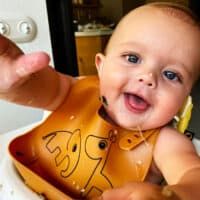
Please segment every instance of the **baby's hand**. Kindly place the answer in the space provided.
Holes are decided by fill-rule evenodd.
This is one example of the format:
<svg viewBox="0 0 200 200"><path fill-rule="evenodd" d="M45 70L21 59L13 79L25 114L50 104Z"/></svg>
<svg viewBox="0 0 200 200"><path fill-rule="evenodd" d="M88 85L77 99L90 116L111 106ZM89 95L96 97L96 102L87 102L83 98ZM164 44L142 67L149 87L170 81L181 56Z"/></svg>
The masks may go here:
<svg viewBox="0 0 200 200"><path fill-rule="evenodd" d="M31 74L36 72L42 69L47 66L48 66L49 62L49 57L46 53L40 52L25 55L14 43L4 37L0 35L0 96L5 94L9 92L23 84L29 77Z"/></svg>
<svg viewBox="0 0 200 200"><path fill-rule="evenodd" d="M130 183L126 185L123 187L105 191L102 195L102 196L96 199L97 200L180 200L174 192L168 187L167 186L163 187L153 184L142 182L133 182L135 183Z"/></svg>

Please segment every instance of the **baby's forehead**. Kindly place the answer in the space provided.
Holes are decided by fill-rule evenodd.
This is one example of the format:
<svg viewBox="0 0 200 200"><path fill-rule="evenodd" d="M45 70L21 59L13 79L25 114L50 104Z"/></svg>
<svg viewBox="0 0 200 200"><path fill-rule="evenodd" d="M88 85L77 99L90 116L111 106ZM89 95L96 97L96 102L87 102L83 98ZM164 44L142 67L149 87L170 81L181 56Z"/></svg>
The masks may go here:
<svg viewBox="0 0 200 200"><path fill-rule="evenodd" d="M169 19L170 21L170 16L179 20L184 23L191 25L191 29L193 28L192 27L198 30L200 36L200 29L199 22L191 12L185 8L174 6L169 5L157 4L155 2L155 6L154 4L148 4L137 8L131 11L125 16L121 19L113 33L112 37L111 37L106 49L107 51L111 42L116 41L114 42L121 40L121 35L124 31L128 31L131 29L132 25L134 26L136 21L141 21L141 18L146 19L141 22L144 23L148 23L149 19L149 16L153 17L154 21L156 22L158 18L162 20L163 19L163 24L168 23ZM164 16L162 19L162 15L167 16L167 20Z"/></svg>

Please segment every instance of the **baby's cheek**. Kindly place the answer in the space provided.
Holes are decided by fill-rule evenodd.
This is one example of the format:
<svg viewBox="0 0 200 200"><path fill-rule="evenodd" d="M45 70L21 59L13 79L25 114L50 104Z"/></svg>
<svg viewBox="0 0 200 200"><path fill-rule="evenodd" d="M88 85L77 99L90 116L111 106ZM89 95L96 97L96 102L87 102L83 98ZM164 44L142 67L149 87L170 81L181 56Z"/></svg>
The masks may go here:
<svg viewBox="0 0 200 200"><path fill-rule="evenodd" d="M174 104L175 103L171 103L167 102L169 103L163 104L158 108L159 110L158 109L157 119L159 123L159 121L162 122L164 124L166 124L172 120L177 113L179 109L178 110L178 105Z"/></svg>

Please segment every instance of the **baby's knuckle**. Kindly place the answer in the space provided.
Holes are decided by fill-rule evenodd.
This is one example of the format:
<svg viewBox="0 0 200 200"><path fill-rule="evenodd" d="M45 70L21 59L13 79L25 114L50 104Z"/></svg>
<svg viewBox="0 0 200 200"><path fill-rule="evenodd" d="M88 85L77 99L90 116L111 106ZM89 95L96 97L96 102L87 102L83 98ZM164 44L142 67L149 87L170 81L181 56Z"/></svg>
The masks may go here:
<svg viewBox="0 0 200 200"><path fill-rule="evenodd" d="M132 192L128 195L127 200L142 200L143 198L142 197L143 195L139 192L135 191L133 192Z"/></svg>

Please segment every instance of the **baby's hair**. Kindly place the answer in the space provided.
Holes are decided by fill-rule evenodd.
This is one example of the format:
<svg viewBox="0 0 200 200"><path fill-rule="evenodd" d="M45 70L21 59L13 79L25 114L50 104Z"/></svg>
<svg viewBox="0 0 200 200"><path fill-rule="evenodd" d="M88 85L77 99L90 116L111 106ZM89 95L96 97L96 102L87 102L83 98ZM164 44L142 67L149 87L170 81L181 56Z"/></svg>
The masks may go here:
<svg viewBox="0 0 200 200"><path fill-rule="evenodd" d="M160 9L165 13L171 16L173 16L192 25L199 27L200 27L200 21L197 15L188 7L182 4L173 2L155 2L147 4L146 5L155 7Z"/></svg>

